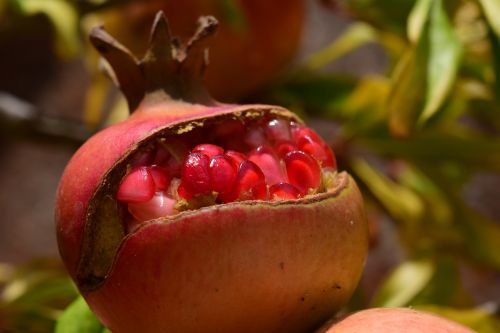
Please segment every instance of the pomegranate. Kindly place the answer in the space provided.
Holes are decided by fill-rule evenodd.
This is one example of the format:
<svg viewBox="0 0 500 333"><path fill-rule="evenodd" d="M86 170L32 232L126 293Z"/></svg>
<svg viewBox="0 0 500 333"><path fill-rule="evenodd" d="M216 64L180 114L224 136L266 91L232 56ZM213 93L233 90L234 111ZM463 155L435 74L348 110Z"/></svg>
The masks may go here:
<svg viewBox="0 0 500 333"><path fill-rule="evenodd" d="M58 189L55 215L60 253L69 273L92 309L103 323L114 332L307 332L329 317L349 299L361 274L367 251L367 231L360 194L353 179L344 172L337 172L334 155L326 143L294 114L278 106L221 104L213 100L201 86L201 74L206 64L206 41L217 25L213 17L200 18L198 31L185 44L171 37L166 20L160 12L153 23L149 50L140 61L101 28L92 30L91 40L113 69L112 74L127 98L132 114L127 120L105 129L88 140L74 155L65 170Z"/></svg>
<svg viewBox="0 0 500 333"><path fill-rule="evenodd" d="M189 37L195 22L200 15L214 15L220 19L220 27L212 42L210 66L206 73L206 85L208 90L215 98L225 101L237 100L249 95L277 78L292 59L299 45L305 14L305 0L232 0L228 1L212 0L194 0L186 1L164 0L150 0L148 1L133 1L120 6L101 11L94 15L98 21L104 24L109 32L123 42L135 53L143 52L146 46L143 37L149 30L151 21L158 10L163 10L166 14L173 31L185 38Z"/></svg>
<svg viewBox="0 0 500 333"><path fill-rule="evenodd" d="M408 333L473 333L472 330L452 321L430 313L403 308L375 308L362 311L352 314L341 320L333 324L329 323L316 333L399 333L403 332Z"/></svg>

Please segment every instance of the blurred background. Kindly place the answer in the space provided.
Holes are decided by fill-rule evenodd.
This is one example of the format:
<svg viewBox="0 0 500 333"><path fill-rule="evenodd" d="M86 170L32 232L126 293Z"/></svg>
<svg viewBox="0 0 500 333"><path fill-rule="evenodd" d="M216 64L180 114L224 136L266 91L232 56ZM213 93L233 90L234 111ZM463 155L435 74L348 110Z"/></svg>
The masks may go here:
<svg viewBox="0 0 500 333"><path fill-rule="evenodd" d="M371 248L364 276L346 312L374 306L410 306L445 315L480 332L500 332L500 2L494 0L201 0L184 1L162 0L139 1L113 0L0 0L0 210L3 214L0 223L0 332L53 332L57 318L86 321L87 326L73 332L102 332L102 328L78 300L67 312L63 311L78 295L59 261L53 221L53 208L58 180L71 155L91 133L127 117L126 102L101 71L102 63L85 38L91 27L100 24L139 56L145 51L148 33L155 11L164 9L174 34L186 37L193 32L198 15L214 14L222 24L210 48L210 65L205 76L208 89L218 100L228 102L263 102L283 105L298 113L316 129L334 149L340 169L349 170L363 190L370 227Z"/></svg>

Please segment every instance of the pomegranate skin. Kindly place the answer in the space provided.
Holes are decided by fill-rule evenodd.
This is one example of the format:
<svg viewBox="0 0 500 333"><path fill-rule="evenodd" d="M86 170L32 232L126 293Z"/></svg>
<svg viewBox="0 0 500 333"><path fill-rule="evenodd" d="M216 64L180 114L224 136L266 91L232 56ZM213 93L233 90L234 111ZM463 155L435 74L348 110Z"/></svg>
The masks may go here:
<svg viewBox="0 0 500 333"><path fill-rule="evenodd" d="M367 249L366 228L362 214L360 194L351 178L342 173L338 179L343 183L338 192L320 196L309 202L290 201L278 204L269 202L249 202L205 208L195 212L187 212L169 221L151 222L126 238L118 254L112 271L105 282L98 290L82 293L89 304L106 326L114 332L219 332L308 332L329 317L349 299L361 274Z"/></svg>
<svg viewBox="0 0 500 333"><path fill-rule="evenodd" d="M110 61L133 112L127 120L103 130L91 138L78 150L65 169L58 188L55 216L60 253L65 264L81 293L100 320L114 333L141 332L221 332L310 332L347 302L357 284L362 271L368 248L368 236L361 195L353 179L345 173L331 173L325 191L293 200L265 201L251 200L208 206L142 222L127 232L125 214L116 197L119 184L137 157L148 151L147 147L162 140L165 145L173 145L192 130L211 128L236 120L246 124L255 120L280 118L291 122L302 123L295 114L279 106L219 104L206 96L196 76L206 64L202 41L213 29L214 19L202 18L199 30L184 48L176 42L168 49L168 26L160 13L153 27L149 51L141 61L132 57L125 48L99 30L93 36L99 50ZM156 75L165 69L170 74L177 73L181 77Z"/></svg>
<svg viewBox="0 0 500 333"><path fill-rule="evenodd" d="M376 308L362 311L352 314L337 322L330 326L330 323L316 333L399 333L403 332L408 333L474 333L474 331L448 319L432 314L405 308Z"/></svg>

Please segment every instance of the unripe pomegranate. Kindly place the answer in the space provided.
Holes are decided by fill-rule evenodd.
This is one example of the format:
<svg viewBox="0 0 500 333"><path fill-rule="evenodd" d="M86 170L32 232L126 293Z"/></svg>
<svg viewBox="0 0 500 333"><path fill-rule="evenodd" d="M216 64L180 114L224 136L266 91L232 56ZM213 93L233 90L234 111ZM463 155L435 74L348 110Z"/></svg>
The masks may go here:
<svg viewBox="0 0 500 333"><path fill-rule="evenodd" d="M93 30L90 39L113 69L113 75L127 98L132 114L127 120L105 129L88 140L76 153L67 166L58 188L56 208L57 235L61 255L69 272L85 299L101 321L114 332L167 332L171 333L210 332L307 332L330 316L349 299L361 274L367 251L367 232L360 193L353 179L343 172L337 172L334 155L322 139L291 112L280 107L267 105L232 105L215 102L202 87L200 75L206 63L205 40L216 28L216 20L210 17L201 17L197 33L185 44L171 37L166 21L160 13L153 24L149 50L140 62L125 48L100 28Z"/></svg>
<svg viewBox="0 0 500 333"><path fill-rule="evenodd" d="M403 332L408 333L474 333L472 330L445 318L432 314L405 308L375 308L362 311L352 314L341 320L333 324L328 324L323 328L316 333L399 333Z"/></svg>

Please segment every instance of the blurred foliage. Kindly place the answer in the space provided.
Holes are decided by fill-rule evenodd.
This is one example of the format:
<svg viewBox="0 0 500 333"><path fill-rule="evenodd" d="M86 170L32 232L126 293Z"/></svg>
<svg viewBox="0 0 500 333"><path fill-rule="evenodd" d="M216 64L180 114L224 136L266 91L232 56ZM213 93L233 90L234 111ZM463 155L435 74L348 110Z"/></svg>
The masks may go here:
<svg viewBox="0 0 500 333"><path fill-rule="evenodd" d="M477 305L473 289L465 288L462 271L485 270L500 277L500 223L498 216L483 216L464 195L465 188L477 174L488 173L500 174L500 14L500 1L493 0L324 0L352 18L353 22L340 37L307 59L286 78L266 92L267 101L287 106L305 116L330 119L340 124L338 132L327 138L334 147L340 167L352 173L364 191L368 207L377 211L369 216L389 216L394 223L406 258L386 276L372 296L359 290L350 310L379 306L410 306L439 314L460 322L480 332L500 332L499 300ZM62 309L77 293L60 268L52 263L38 262L21 267L0 266L1 301L0 306L0 327L15 327L4 332L48 332ZM51 20L55 30L55 47L62 56L75 56L80 48L87 47L79 34L81 19L90 12L121 1L10 0L0 3L0 16L13 12L22 15L44 14ZM326 72L325 67L368 43L378 45L386 54L390 62L385 73L356 76ZM82 299L77 299L60 318L56 332L103 332L103 327L95 320ZM90 88L89 99L97 98L94 108L102 107L104 83ZM228 14L235 17L235 24L244 23L232 1L224 1ZM376 233L379 218L371 221ZM102 123L115 121L101 118Z"/></svg>

